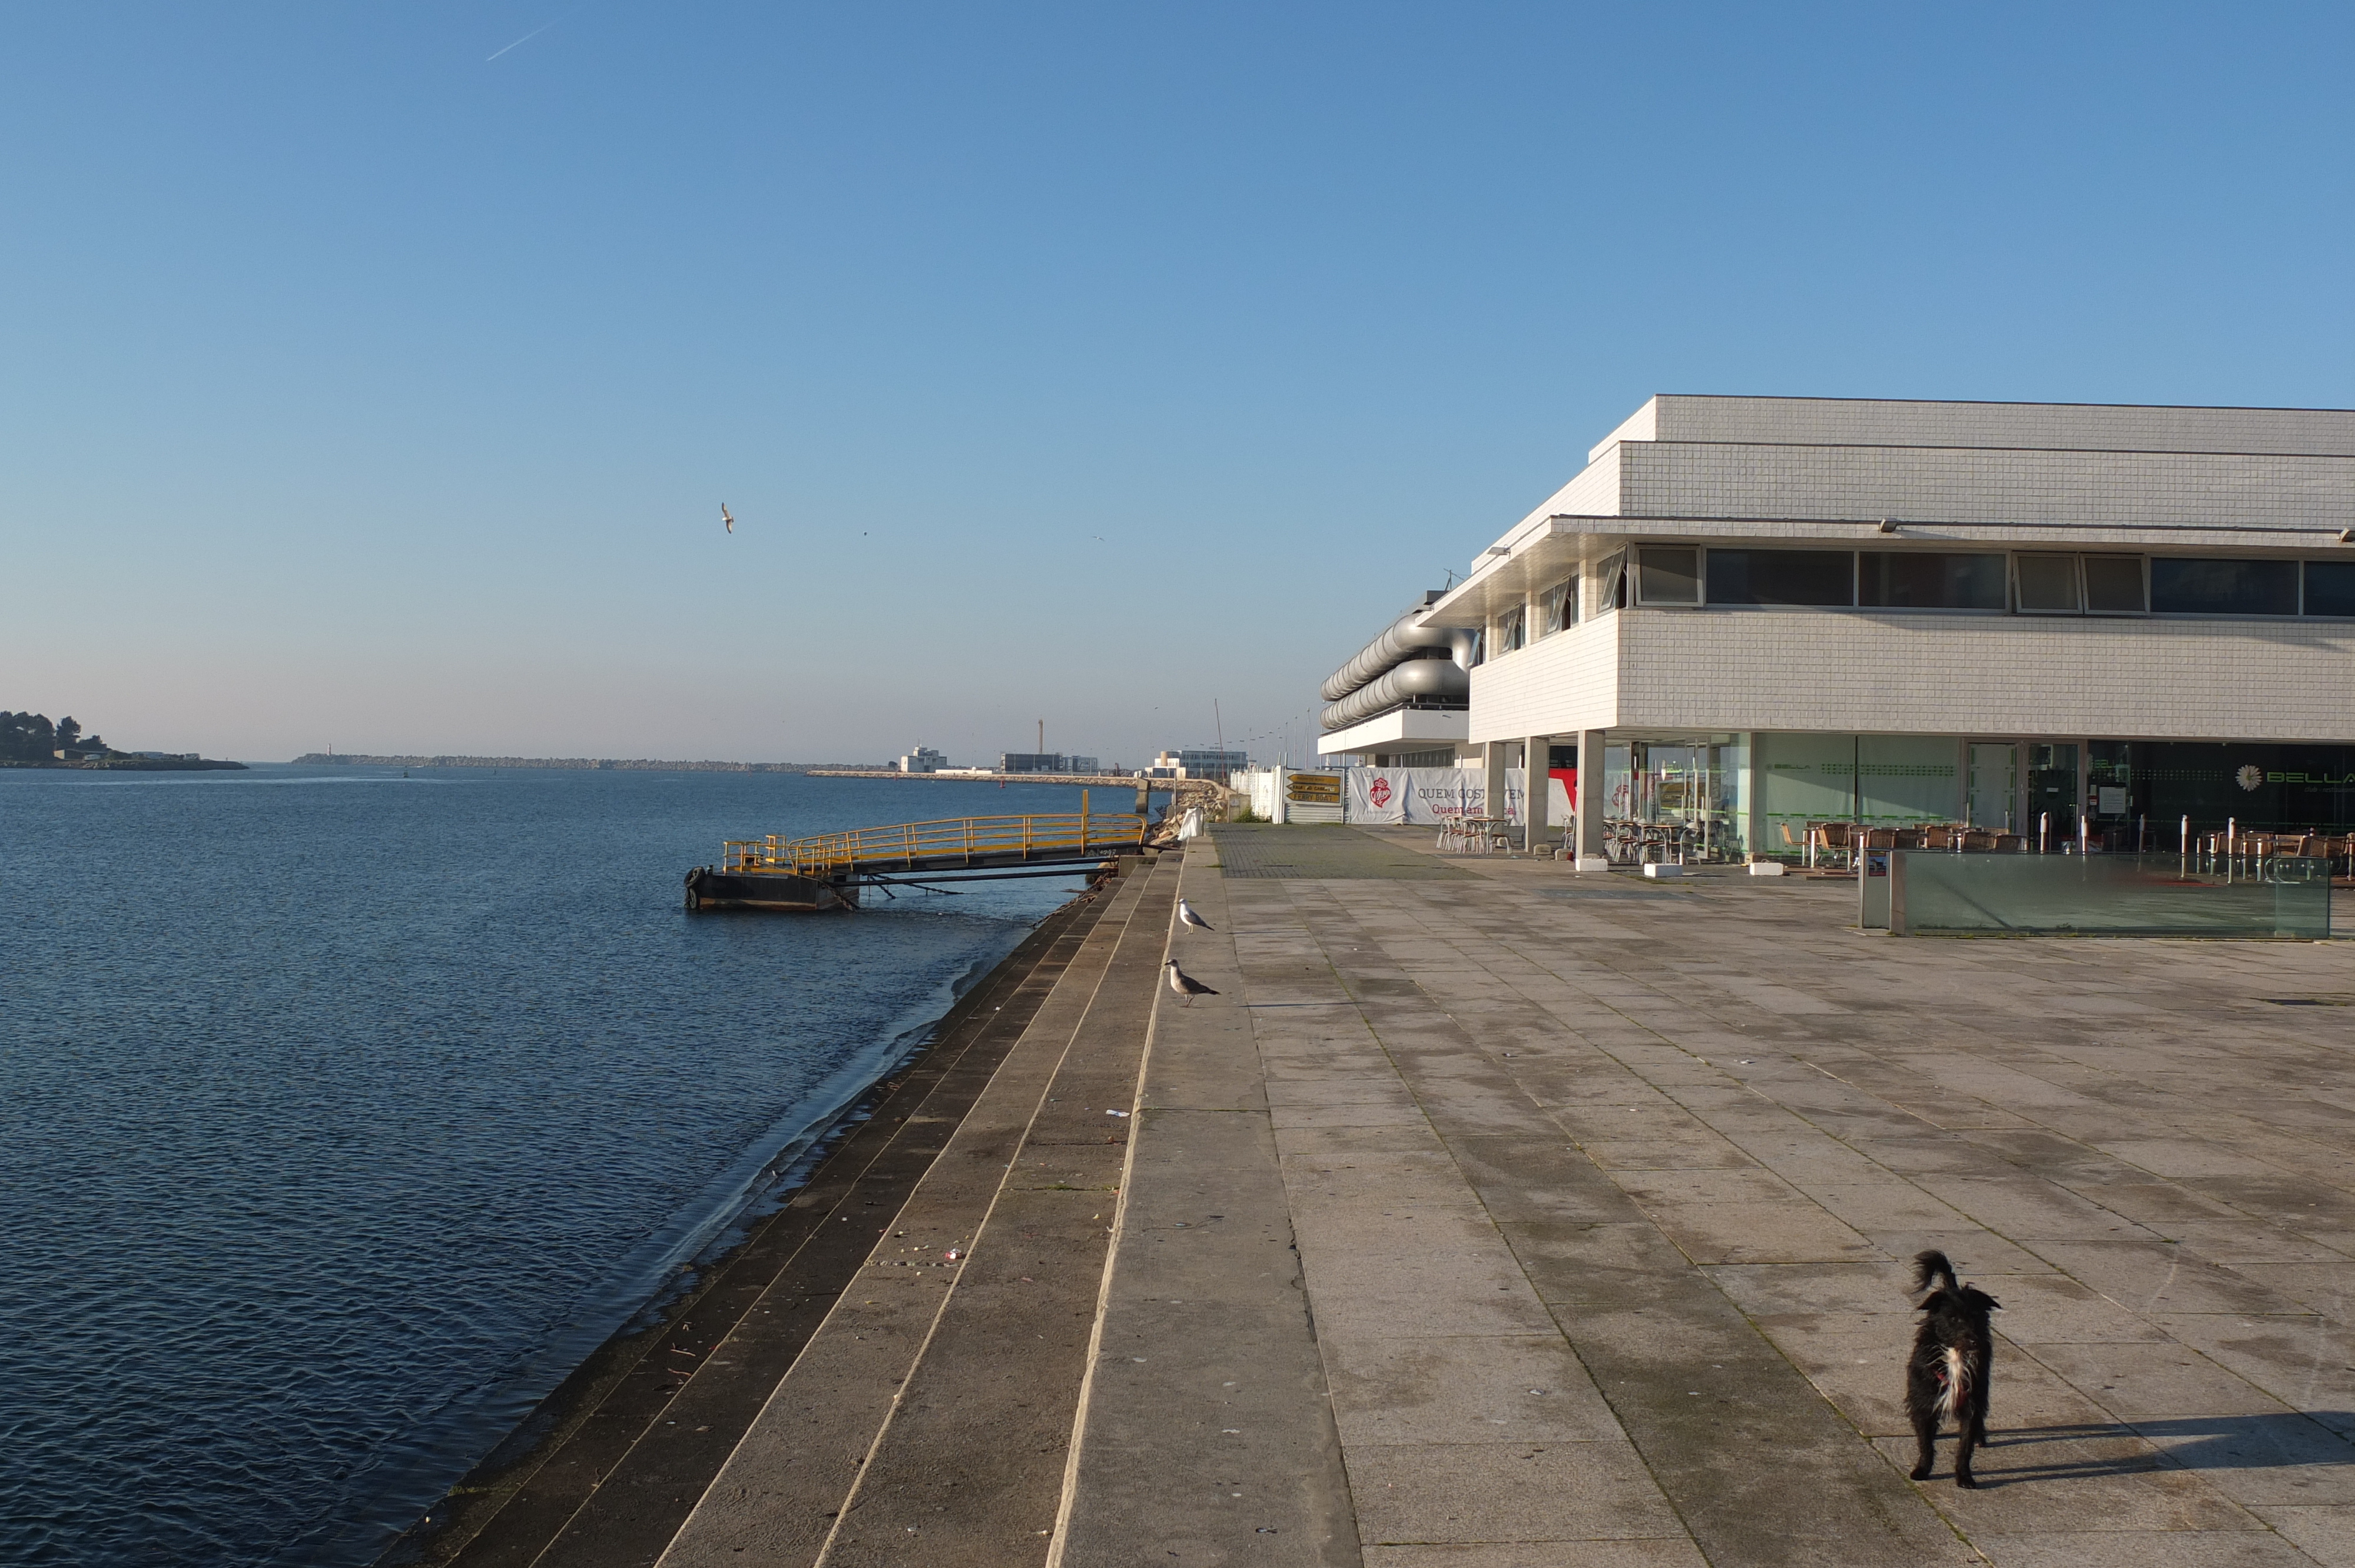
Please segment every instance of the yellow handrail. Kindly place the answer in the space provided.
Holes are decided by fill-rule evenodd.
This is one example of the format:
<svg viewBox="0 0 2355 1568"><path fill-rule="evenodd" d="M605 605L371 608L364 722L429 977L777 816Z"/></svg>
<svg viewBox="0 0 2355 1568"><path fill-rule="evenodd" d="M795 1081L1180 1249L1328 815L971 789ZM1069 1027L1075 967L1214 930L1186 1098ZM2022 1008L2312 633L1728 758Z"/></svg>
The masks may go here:
<svg viewBox="0 0 2355 1568"><path fill-rule="evenodd" d="M919 860L974 863L978 857L1008 862L1047 857L1060 860L1135 850L1142 840L1144 822L1126 816L1106 820L1092 814L1084 808L1078 813L952 819L847 831L788 841L773 834L759 840L728 841L723 846L726 871L783 873L823 877L875 869L919 870Z"/></svg>

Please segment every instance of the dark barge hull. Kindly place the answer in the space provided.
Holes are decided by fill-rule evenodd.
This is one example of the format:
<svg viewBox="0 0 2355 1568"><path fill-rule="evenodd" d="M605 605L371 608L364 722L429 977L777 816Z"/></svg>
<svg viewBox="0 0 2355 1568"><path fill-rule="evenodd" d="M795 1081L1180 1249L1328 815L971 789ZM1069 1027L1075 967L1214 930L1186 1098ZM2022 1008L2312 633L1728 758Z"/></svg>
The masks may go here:
<svg viewBox="0 0 2355 1568"><path fill-rule="evenodd" d="M739 908L794 912L815 912L858 908L858 887L852 884L837 884L786 873L725 873L700 866L687 874L685 906L689 910Z"/></svg>

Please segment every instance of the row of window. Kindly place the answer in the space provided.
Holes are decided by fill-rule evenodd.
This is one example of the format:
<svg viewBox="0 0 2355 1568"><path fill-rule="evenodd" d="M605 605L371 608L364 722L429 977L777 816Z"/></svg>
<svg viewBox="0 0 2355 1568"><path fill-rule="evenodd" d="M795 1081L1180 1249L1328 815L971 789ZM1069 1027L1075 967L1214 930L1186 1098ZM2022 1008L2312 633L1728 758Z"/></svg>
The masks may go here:
<svg viewBox="0 0 2355 1568"><path fill-rule="evenodd" d="M1504 653L1518 650L1534 638L1540 638L1563 630L1578 621L1580 612L1577 578L1573 577L1558 583L1538 595L1535 601L1535 625L1533 630L1526 609L1515 606L1497 619L1491 637L1476 636L1471 663L1480 663L1490 652Z"/></svg>
<svg viewBox="0 0 2355 1568"><path fill-rule="evenodd" d="M1625 604L1631 578L1635 602L1647 606L1747 606L1845 607L2073 615L2355 616L2355 561L2165 556L2075 552L1959 553L1642 546L1636 547L1634 570L1622 572L1624 556L1606 562L1596 599L1603 607ZM1564 623L1550 594L1540 601L1553 630ZM1521 645L1500 636L1500 649Z"/></svg>

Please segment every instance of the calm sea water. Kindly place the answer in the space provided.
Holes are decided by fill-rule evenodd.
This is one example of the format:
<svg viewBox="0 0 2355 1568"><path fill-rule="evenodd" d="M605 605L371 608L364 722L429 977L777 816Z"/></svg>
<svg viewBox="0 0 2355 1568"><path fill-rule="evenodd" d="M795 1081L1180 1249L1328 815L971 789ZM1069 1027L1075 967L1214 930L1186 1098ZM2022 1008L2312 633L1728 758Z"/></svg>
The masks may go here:
<svg viewBox="0 0 2355 1568"><path fill-rule="evenodd" d="M279 768L240 774L116 776L0 770L0 1561L12 1564L367 1563L584 1355L681 1275L849 1097L1077 884L1048 879L830 917L682 913L680 878L730 836L1077 806L1069 787L816 779L787 775Z"/></svg>

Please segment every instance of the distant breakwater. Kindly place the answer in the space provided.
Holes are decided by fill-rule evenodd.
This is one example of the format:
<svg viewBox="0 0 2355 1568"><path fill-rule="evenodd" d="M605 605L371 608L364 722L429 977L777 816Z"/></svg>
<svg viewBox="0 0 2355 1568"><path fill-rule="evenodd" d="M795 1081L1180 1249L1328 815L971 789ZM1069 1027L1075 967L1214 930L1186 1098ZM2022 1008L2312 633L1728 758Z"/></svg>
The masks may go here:
<svg viewBox="0 0 2355 1568"><path fill-rule="evenodd" d="M802 774L826 768L858 768L857 764L759 763L717 760L685 760L494 757L452 755L410 756L326 753L308 753L293 759L294 766L342 765L421 768L730 772Z"/></svg>
<svg viewBox="0 0 2355 1568"><path fill-rule="evenodd" d="M247 770L246 763L194 757L148 758L133 755L118 755L110 757L70 759L0 759L0 768L61 769L93 771L139 771L143 772Z"/></svg>

